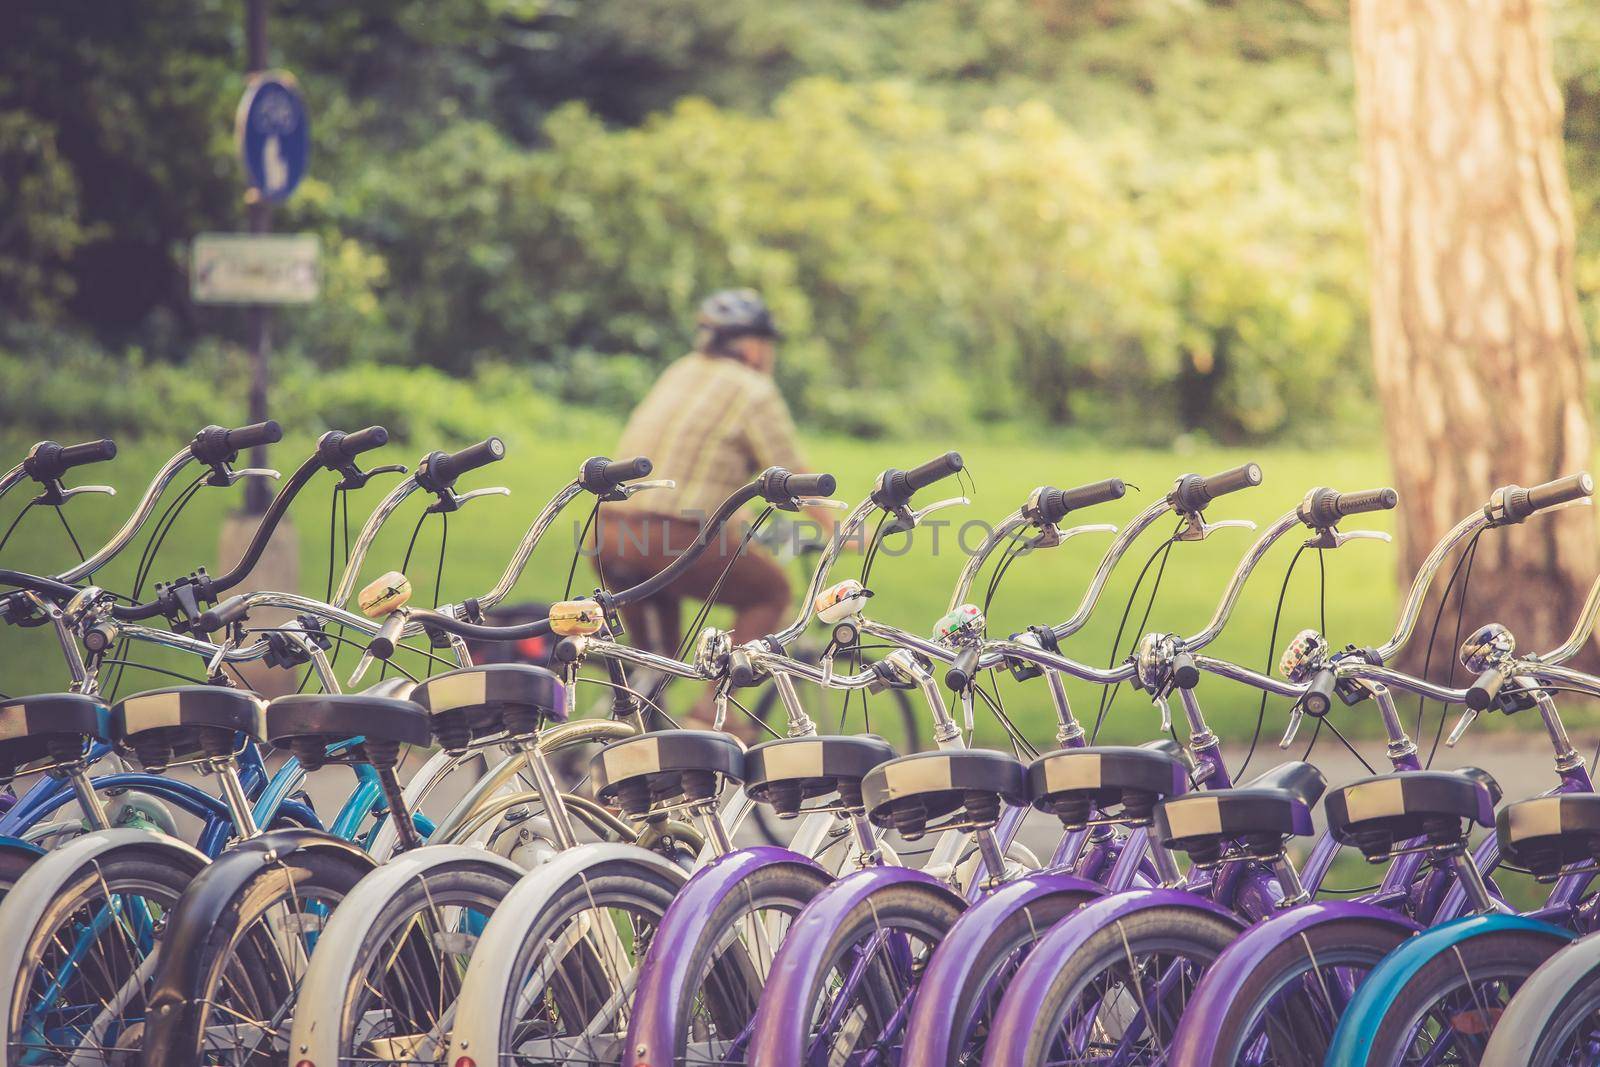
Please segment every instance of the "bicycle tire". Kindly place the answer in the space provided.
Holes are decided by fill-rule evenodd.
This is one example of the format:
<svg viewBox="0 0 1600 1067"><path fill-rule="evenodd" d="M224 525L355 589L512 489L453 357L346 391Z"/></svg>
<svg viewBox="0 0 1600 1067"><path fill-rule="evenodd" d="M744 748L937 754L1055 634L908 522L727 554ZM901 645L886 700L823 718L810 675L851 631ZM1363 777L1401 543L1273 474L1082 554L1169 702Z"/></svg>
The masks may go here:
<svg viewBox="0 0 1600 1067"><path fill-rule="evenodd" d="M861 895L837 919L829 918L827 934L811 929L806 920L819 916L820 895L791 929L773 964L773 973L783 972L783 983L767 987L757 1013L749 1060L752 1067L785 1067L796 1062L813 1062L805 1053L824 1041L836 1057L848 1047L859 1051L877 1049L895 1063L905 1020L902 1005L915 995L915 982L931 952L962 913L963 901L942 884L930 880L890 882ZM835 974L840 976L838 999L825 996ZM843 894L848 878L833 884ZM855 877L874 875L880 871L864 871ZM865 962L852 958L866 951ZM813 933L821 948L811 946ZM816 1033L819 1018L824 1032Z"/></svg>
<svg viewBox="0 0 1600 1067"><path fill-rule="evenodd" d="M492 915L462 986L450 1046L449 1062L541 1064L620 1062L622 1055L635 972L665 911L684 883L684 873L660 856L630 845L594 844L570 850L523 878Z"/></svg>
<svg viewBox="0 0 1600 1067"><path fill-rule="evenodd" d="M108 1064L137 1063L142 1051L144 1002L160 951L155 931L206 861L195 850L137 831L101 831L35 863L0 905L0 917L15 961L0 972L0 1045L6 1063L63 1064L82 1046L91 1045ZM58 998L54 1006L33 1005L38 990Z"/></svg>
<svg viewBox="0 0 1600 1067"><path fill-rule="evenodd" d="M1551 958L1566 942L1532 930L1493 930L1456 943L1423 965L1403 986L1389 1004L1372 1040L1369 1064L1399 1063L1419 1043L1438 1050L1438 1044L1430 1040L1430 1020L1441 1024L1446 1017L1452 1020L1447 1053L1453 1049L1457 1058L1443 1062L1478 1064L1505 1004L1536 969ZM1471 1002L1463 1007L1461 996L1465 995Z"/></svg>
<svg viewBox="0 0 1600 1067"><path fill-rule="evenodd" d="M295 1013L290 1039L296 1059L343 1064L444 1063L460 982L490 917L524 872L497 856L461 846L429 846L404 854L370 874L352 889L327 923L301 986L301 1010Z"/></svg>
<svg viewBox="0 0 1600 1067"><path fill-rule="evenodd" d="M1269 952L1230 996L1224 1014L1206 1023L1215 1033L1214 1053L1222 1063L1238 1063L1249 1048L1253 1063L1301 1067L1322 1067L1334 1032L1347 1001L1344 992L1359 983L1380 961L1412 935L1406 928L1362 919L1327 923L1306 929Z"/></svg>
<svg viewBox="0 0 1600 1067"><path fill-rule="evenodd" d="M740 939L742 930L781 941L782 931L773 931L770 917L781 916L791 921L833 880L825 871L797 862L760 867L739 880L737 890L726 895L710 913L698 918L699 933L687 956L686 979L675 1002L652 1004L652 1009L675 1020L670 1062L679 1067L730 1063L744 1055L738 1043L754 1019L774 944L757 945L752 953ZM639 1060L646 1061L650 1050L641 1053L631 1031L627 1042ZM689 898L680 898L679 905L690 906ZM758 961L763 954L769 957L766 964ZM671 909L663 921L672 921Z"/></svg>
<svg viewBox="0 0 1600 1067"><path fill-rule="evenodd" d="M1074 1045L1115 1041L1125 1046L1130 1034L1108 1035L1096 1041L1089 1034L1107 1025L1097 1017L1102 1010L1134 1009L1112 1022L1116 1025L1134 1024L1153 1013L1139 1006L1149 1004L1149 997L1139 992L1126 1001L1115 992L1126 984L1119 972L1143 973L1165 956L1189 972L1186 978L1181 973L1157 1017L1168 1027L1175 1027L1192 984L1238 934L1238 925L1199 909L1181 906L1159 906L1114 919L1091 934L1069 958L1061 961L1048 982L1041 1010L1031 1030L1022 1063L1032 1066L1052 1062L1060 1033L1078 1030L1084 1040L1073 1039L1064 1053L1070 1060ZM1141 1045L1154 1041L1155 1048L1145 1047L1135 1062L1142 1064L1163 1064L1166 1041L1159 1026ZM1013 983L1007 999L1018 992L1019 983ZM991 1044L985 1063L992 1061L995 1048ZM1040 959L1037 951L1028 962Z"/></svg>

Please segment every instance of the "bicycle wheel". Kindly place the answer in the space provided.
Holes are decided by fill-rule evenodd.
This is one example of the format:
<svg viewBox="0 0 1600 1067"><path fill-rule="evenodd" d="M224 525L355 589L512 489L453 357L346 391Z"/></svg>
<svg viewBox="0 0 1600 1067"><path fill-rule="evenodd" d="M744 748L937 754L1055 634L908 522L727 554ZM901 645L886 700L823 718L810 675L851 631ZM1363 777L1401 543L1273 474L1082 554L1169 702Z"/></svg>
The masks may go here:
<svg viewBox="0 0 1600 1067"><path fill-rule="evenodd" d="M431 846L402 855L362 880L328 921L306 973L288 1042L296 1052L290 1059L343 1065L444 1064L462 981L488 920L524 872L503 859L461 846Z"/></svg>
<svg viewBox="0 0 1600 1067"><path fill-rule="evenodd" d="M960 915L964 902L944 886L919 872L898 868L876 868L843 878L819 895L792 926L772 966L773 980L763 992L750 1043L749 1063L763 1067L784 1067L797 1063L855 1063L874 1054L896 1063L905 1034L906 1007L914 998L930 955Z"/></svg>
<svg viewBox="0 0 1600 1067"><path fill-rule="evenodd" d="M1209 1053L1217 1063L1246 1064L1256 1067L1321 1067L1327 1057L1334 1032L1357 987L1380 961L1412 935L1410 930L1398 924L1356 919L1326 923L1300 930L1266 954L1241 983L1229 989L1222 1012L1188 1020L1183 1027L1198 1025L1209 1031Z"/></svg>
<svg viewBox="0 0 1600 1067"><path fill-rule="evenodd" d="M1600 1061L1600 966L1596 966L1598 943L1591 937L1561 950L1529 977L1508 1006L1487 1045L1482 1060L1483 1067L1590 1067Z"/></svg>
<svg viewBox="0 0 1600 1067"><path fill-rule="evenodd" d="M907 1062L974 1066L981 1063L993 1014L1022 961L1057 922L1104 892L1068 875L1030 875L1001 887L967 909L936 951L908 1021Z"/></svg>
<svg viewBox="0 0 1600 1067"><path fill-rule="evenodd" d="M1544 931L1522 929L1491 930L1450 945L1414 972L1391 999L1370 1042L1367 1062L1377 1064L1481 1064L1487 1043L1509 1001L1533 972L1567 942Z"/></svg>
<svg viewBox="0 0 1600 1067"><path fill-rule="evenodd" d="M996 1033L1004 1028L1027 1033L1023 1051L1015 1062L1030 1065L1101 1062L1128 1065L1170 1064L1169 1046L1183 1010L1201 976L1239 931L1238 923L1193 905L1157 905L1126 914L1110 914L1105 922L1097 905L1090 905L1055 929L1081 935L1065 958L1052 951L1054 936L1043 941L1019 970L996 1016ZM985 1062L998 1062L996 1043L991 1039ZM1026 1019L1012 1017L1020 1005L1027 1005ZM1103 904L1114 905L1117 898L1106 898Z"/></svg>
<svg viewBox="0 0 1600 1067"><path fill-rule="evenodd" d="M288 1059L288 1034L302 980L329 916L374 865L347 844L307 831L276 831L247 842L217 860L194 880L173 912L162 942L167 950L156 976L145 1042L146 1062L268 1066Z"/></svg>
<svg viewBox="0 0 1600 1067"><path fill-rule="evenodd" d="M451 1039L450 1062L504 1065L615 1064L622 1060L638 964L648 950L667 907L683 883L682 872L658 856L633 846L602 844L574 848L523 878L506 898L481 936L482 947L465 977Z"/></svg>
<svg viewBox="0 0 1600 1067"><path fill-rule="evenodd" d="M636 1009L625 1047L637 1061L685 1066L742 1063L747 1053L751 1027L776 952L795 916L833 880L826 872L795 857L792 861L766 859L772 850L751 850L715 860L685 887L668 911L640 971Z"/></svg>
<svg viewBox="0 0 1600 1067"><path fill-rule="evenodd" d="M138 831L107 831L78 840L36 863L0 905L0 928L7 929L7 960L0 981L3 992L5 1063L36 1065L92 1061L116 1067L132 1067L140 1061L145 1020L146 995L155 967L162 923L205 860L198 853L173 843L164 845Z"/></svg>

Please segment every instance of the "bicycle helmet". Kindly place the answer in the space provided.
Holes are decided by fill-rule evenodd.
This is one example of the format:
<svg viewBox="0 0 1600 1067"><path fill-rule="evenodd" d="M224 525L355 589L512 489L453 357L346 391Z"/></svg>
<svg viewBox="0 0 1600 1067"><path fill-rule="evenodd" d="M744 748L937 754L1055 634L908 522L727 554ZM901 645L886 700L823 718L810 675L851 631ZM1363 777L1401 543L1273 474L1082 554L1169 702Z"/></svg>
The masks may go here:
<svg viewBox="0 0 1600 1067"><path fill-rule="evenodd" d="M702 304L696 319L699 346L702 350L711 351L728 341L745 336L776 338L781 336L770 310L758 292L752 288L719 291L706 299Z"/></svg>

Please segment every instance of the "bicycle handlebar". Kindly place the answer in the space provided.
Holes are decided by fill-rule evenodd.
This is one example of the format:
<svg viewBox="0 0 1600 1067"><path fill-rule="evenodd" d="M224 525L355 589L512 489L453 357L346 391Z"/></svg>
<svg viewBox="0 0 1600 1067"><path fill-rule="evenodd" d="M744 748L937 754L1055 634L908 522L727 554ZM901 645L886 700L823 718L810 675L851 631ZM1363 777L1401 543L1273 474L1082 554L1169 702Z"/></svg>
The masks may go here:
<svg viewBox="0 0 1600 1067"><path fill-rule="evenodd" d="M1262 471L1258 463L1250 462L1210 476L1186 475L1180 478L1168 498L1178 511L1191 513L1203 511L1215 498L1247 488L1260 485L1263 479Z"/></svg>
<svg viewBox="0 0 1600 1067"><path fill-rule="evenodd" d="M1492 516L1507 524L1519 523L1536 512L1590 496L1595 490L1594 480L1588 472L1581 472L1526 489L1513 483L1498 490L1492 495L1489 507ZM1498 510L1499 516L1492 514Z"/></svg>
<svg viewBox="0 0 1600 1067"><path fill-rule="evenodd" d="M1323 486L1309 492L1300 507L1300 517L1306 525L1321 529L1336 526L1339 520L1354 514L1393 509L1398 504L1398 493L1390 487L1344 493Z"/></svg>
<svg viewBox="0 0 1600 1067"><path fill-rule="evenodd" d="M107 438L68 446L64 446L48 440L35 444L24 461L24 469L29 476L38 481L57 480L73 467L111 460L117 455L117 447L114 441Z"/></svg>
<svg viewBox="0 0 1600 1067"><path fill-rule="evenodd" d="M906 506L917 491L964 469L964 461L958 452L950 451L909 470L890 468L882 472L871 495L872 501L885 511L895 511Z"/></svg>
<svg viewBox="0 0 1600 1067"><path fill-rule="evenodd" d="M1066 490L1046 486L1037 491L1032 503L1040 522L1050 524L1058 523L1068 514L1076 510L1122 498L1127 490L1122 479L1112 478Z"/></svg>
<svg viewBox="0 0 1600 1067"><path fill-rule="evenodd" d="M612 460L603 456L595 456L585 461L580 469L578 480L579 486L597 496L604 497L615 492L626 482L647 477L653 470L653 462L642 456L619 460Z"/></svg>
<svg viewBox="0 0 1600 1067"><path fill-rule="evenodd" d="M505 458L505 445L498 436L492 436L480 442L454 453L436 451L429 454L419 463L415 477L421 487L431 492L440 493L450 489L461 475Z"/></svg>
<svg viewBox="0 0 1600 1067"><path fill-rule="evenodd" d="M276 443L282 440L282 427L274 420L268 420L261 423L230 429L215 425L209 425L198 432L189 446L189 452L197 460L210 466L235 460L239 452L256 446Z"/></svg>

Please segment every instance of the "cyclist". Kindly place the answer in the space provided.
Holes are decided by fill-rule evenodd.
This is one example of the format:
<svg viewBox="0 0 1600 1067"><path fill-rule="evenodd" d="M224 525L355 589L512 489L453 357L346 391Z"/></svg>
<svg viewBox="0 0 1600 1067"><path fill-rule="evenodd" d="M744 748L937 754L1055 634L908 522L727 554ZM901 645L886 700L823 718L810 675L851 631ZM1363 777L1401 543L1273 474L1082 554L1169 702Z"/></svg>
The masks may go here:
<svg viewBox="0 0 1600 1067"><path fill-rule="evenodd" d="M616 454L651 456L657 476L675 480L675 489L654 491L604 508L597 526L595 562L612 589L636 583L662 569L694 540L706 518L725 497L762 470L775 464L799 472L806 470L798 450L793 420L772 376L780 333L763 298L751 288L715 292L698 310L694 350L669 366L629 417ZM747 641L778 630L792 608L790 584L781 564L752 540L735 559L745 529L731 523L721 538L681 579L652 599L624 610L624 622L638 645L663 654L675 654L681 639L681 598L688 596L733 608L735 641ZM824 535L832 536L836 524L830 511L811 509Z"/></svg>

